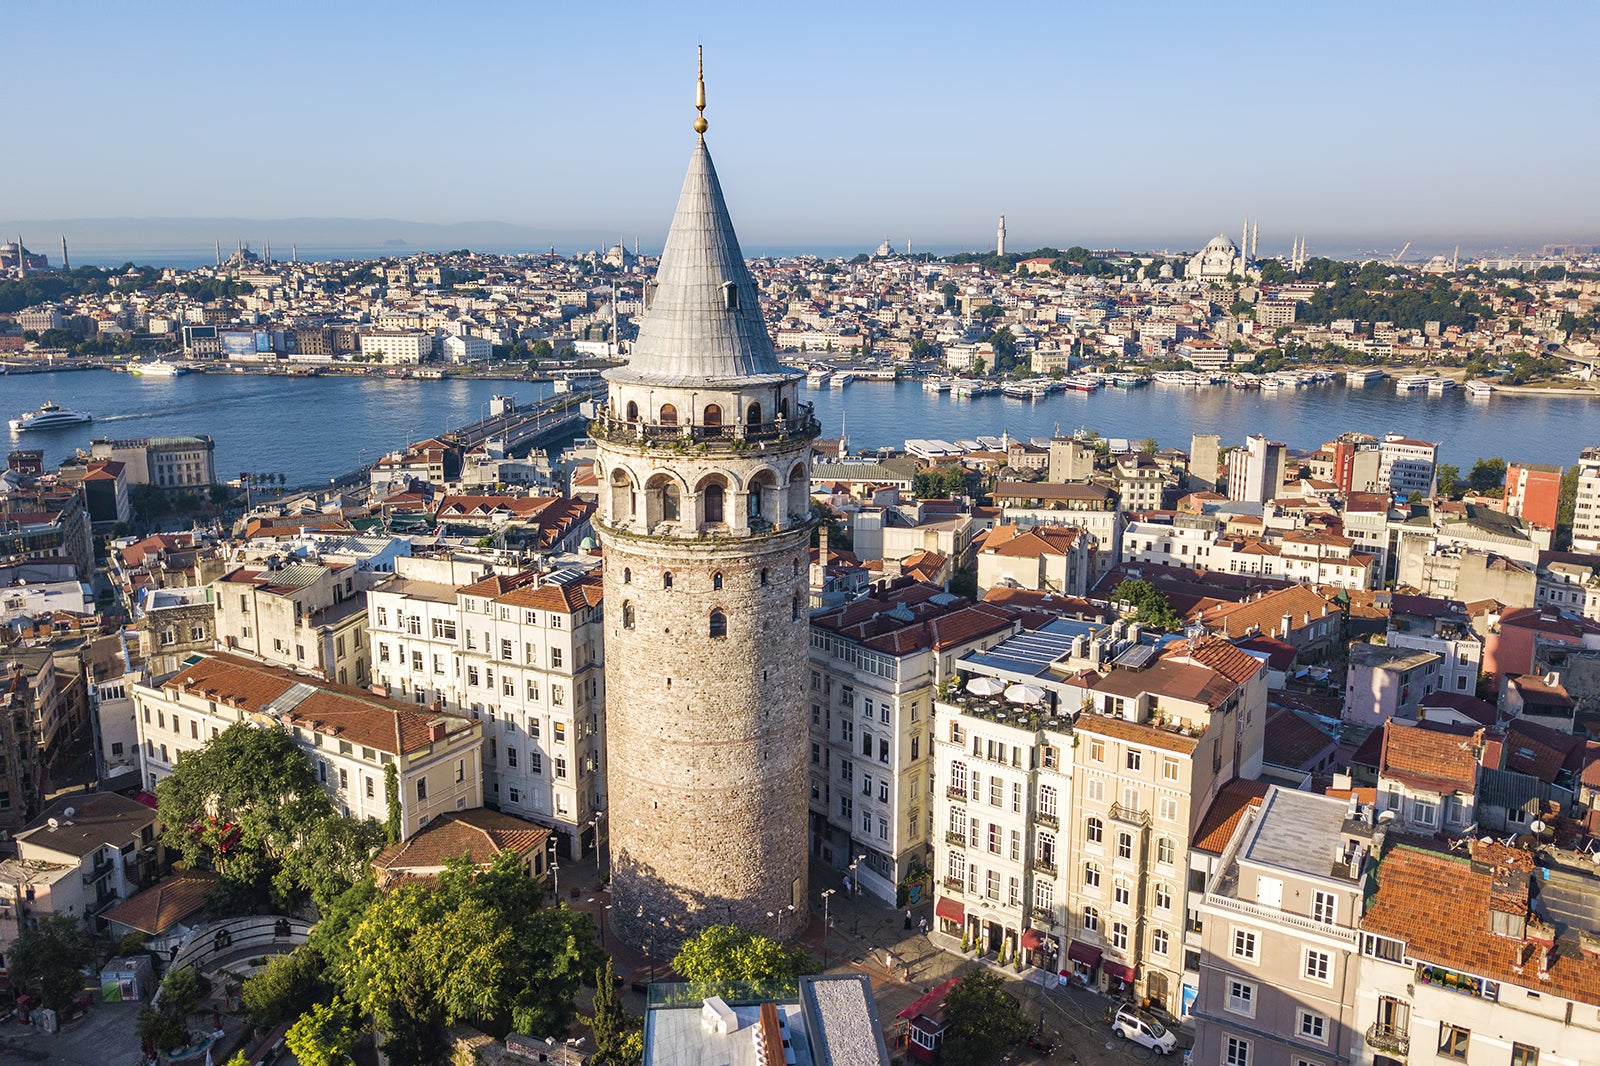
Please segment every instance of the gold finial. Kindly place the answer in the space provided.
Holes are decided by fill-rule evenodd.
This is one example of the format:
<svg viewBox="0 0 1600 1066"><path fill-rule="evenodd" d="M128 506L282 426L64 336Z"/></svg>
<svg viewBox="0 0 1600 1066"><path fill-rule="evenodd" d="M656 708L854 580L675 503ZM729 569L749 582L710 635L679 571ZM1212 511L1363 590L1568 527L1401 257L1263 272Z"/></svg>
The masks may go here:
<svg viewBox="0 0 1600 1066"><path fill-rule="evenodd" d="M699 113L694 123L693 127L702 140L708 126L703 114L706 104L705 89L703 73L703 46L699 46L699 63L696 102L696 108Z"/></svg>

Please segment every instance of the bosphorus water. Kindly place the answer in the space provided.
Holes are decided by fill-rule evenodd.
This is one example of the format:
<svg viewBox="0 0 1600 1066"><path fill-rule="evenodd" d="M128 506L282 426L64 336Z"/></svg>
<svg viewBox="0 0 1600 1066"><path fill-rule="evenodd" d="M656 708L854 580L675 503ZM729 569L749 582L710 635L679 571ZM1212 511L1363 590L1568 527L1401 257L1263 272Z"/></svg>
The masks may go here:
<svg viewBox="0 0 1600 1066"><path fill-rule="evenodd" d="M1105 436L1140 440L1153 435L1162 445L1187 449L1192 433L1218 432L1227 446L1254 432L1307 451L1349 429L1380 436L1389 430L1440 443L1442 460L1466 468L1479 457L1498 456L1566 467L1584 446L1600 443L1600 403L1580 399L1499 395L1476 401L1455 390L1449 395L1398 394L1388 382L1360 389L1334 383L1275 393L1153 384L1136 390L1107 388L1093 394L1056 393L1034 403L995 396L964 400L927 392L914 380L888 384L860 381L844 387L807 390L826 435L838 435L842 419L852 450L901 445L907 438L966 438L1009 431L1014 438L1046 437L1092 427ZM522 404L550 394L549 383L461 379L431 380L339 376L304 378L242 374L191 374L176 378L147 378L99 370L0 376L0 421L50 401L94 414L94 424L11 436L7 447L40 447L52 466L95 439L207 433L215 438L217 476L230 479L245 471L284 473L292 485L322 482L407 443L481 417L492 395L511 394Z"/></svg>

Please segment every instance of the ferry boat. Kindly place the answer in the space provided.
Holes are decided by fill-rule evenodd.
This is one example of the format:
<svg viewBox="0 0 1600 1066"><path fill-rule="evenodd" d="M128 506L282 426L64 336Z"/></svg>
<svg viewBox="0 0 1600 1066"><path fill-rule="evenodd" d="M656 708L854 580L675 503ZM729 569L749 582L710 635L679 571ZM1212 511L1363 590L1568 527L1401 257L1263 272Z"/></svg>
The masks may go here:
<svg viewBox="0 0 1600 1066"><path fill-rule="evenodd" d="M1067 390L1082 393L1093 393L1102 387L1103 381L1093 374L1067 378L1065 384Z"/></svg>
<svg viewBox="0 0 1600 1066"><path fill-rule="evenodd" d="M1421 374L1405 375L1395 380L1396 391L1407 393L1419 390L1426 390L1433 379L1431 375Z"/></svg>
<svg viewBox="0 0 1600 1066"><path fill-rule="evenodd" d="M1427 390L1430 395L1443 395L1448 391L1457 388L1457 382L1450 378L1441 378L1434 378L1428 383Z"/></svg>
<svg viewBox="0 0 1600 1066"><path fill-rule="evenodd" d="M1486 399L1492 397L1496 391L1493 386L1481 381L1470 381L1464 387L1469 398Z"/></svg>
<svg viewBox="0 0 1600 1066"><path fill-rule="evenodd" d="M1118 373L1111 376L1112 384L1118 388L1128 389L1142 387L1149 384L1149 379L1141 374L1123 373Z"/></svg>
<svg viewBox="0 0 1600 1066"><path fill-rule="evenodd" d="M847 371L842 373L837 373L832 376L831 385L834 388L841 388L849 384L855 380L855 375Z"/></svg>
<svg viewBox="0 0 1600 1066"><path fill-rule="evenodd" d="M807 373L806 382L809 387L818 388L828 383L831 376L831 371L825 368L813 368Z"/></svg>
<svg viewBox="0 0 1600 1066"><path fill-rule="evenodd" d="M1374 383L1383 379L1386 375L1381 369L1369 367L1349 368L1345 372L1346 385L1353 387L1363 387Z"/></svg>
<svg viewBox="0 0 1600 1066"><path fill-rule="evenodd" d="M137 376L162 377L174 377L189 373L191 368L170 363L163 360L156 360L151 362L135 363L128 365L128 372Z"/></svg>
<svg viewBox="0 0 1600 1066"><path fill-rule="evenodd" d="M925 378L922 384L924 391L936 394L947 393L950 389L950 382L944 378Z"/></svg>
<svg viewBox="0 0 1600 1066"><path fill-rule="evenodd" d="M13 433L35 430L53 429L92 422L92 415L63 408L51 401L47 401L36 411L28 412L10 420L9 425Z"/></svg>

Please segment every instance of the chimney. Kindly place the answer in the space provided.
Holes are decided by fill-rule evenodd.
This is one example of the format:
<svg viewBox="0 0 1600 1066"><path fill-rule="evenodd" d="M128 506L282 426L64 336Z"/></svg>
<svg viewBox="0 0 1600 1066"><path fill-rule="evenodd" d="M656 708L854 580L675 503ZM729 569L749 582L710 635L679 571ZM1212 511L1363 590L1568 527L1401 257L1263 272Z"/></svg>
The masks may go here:
<svg viewBox="0 0 1600 1066"><path fill-rule="evenodd" d="M828 562L829 540L829 535L827 526L824 522L819 524L818 533L819 537L818 542L818 558L821 565L826 566Z"/></svg>
<svg viewBox="0 0 1600 1066"><path fill-rule="evenodd" d="M447 731L447 724L442 721L437 721L429 723L429 743L437 742L445 738Z"/></svg>
<svg viewBox="0 0 1600 1066"><path fill-rule="evenodd" d="M1282 638L1287 640L1293 628L1292 618L1292 614L1285 613L1281 618L1282 632Z"/></svg>

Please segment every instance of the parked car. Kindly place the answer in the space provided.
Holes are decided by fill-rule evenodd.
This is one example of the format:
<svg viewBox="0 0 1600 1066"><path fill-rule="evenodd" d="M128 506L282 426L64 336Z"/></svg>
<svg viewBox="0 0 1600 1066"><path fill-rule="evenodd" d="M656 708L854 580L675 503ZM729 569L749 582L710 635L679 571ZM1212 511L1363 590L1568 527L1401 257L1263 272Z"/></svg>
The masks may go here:
<svg viewBox="0 0 1600 1066"><path fill-rule="evenodd" d="M1150 1049L1160 1055L1166 1055L1174 1050L1177 1043L1176 1036L1154 1017L1130 1005L1124 1005L1115 1014L1112 1021L1112 1030L1117 1036Z"/></svg>

